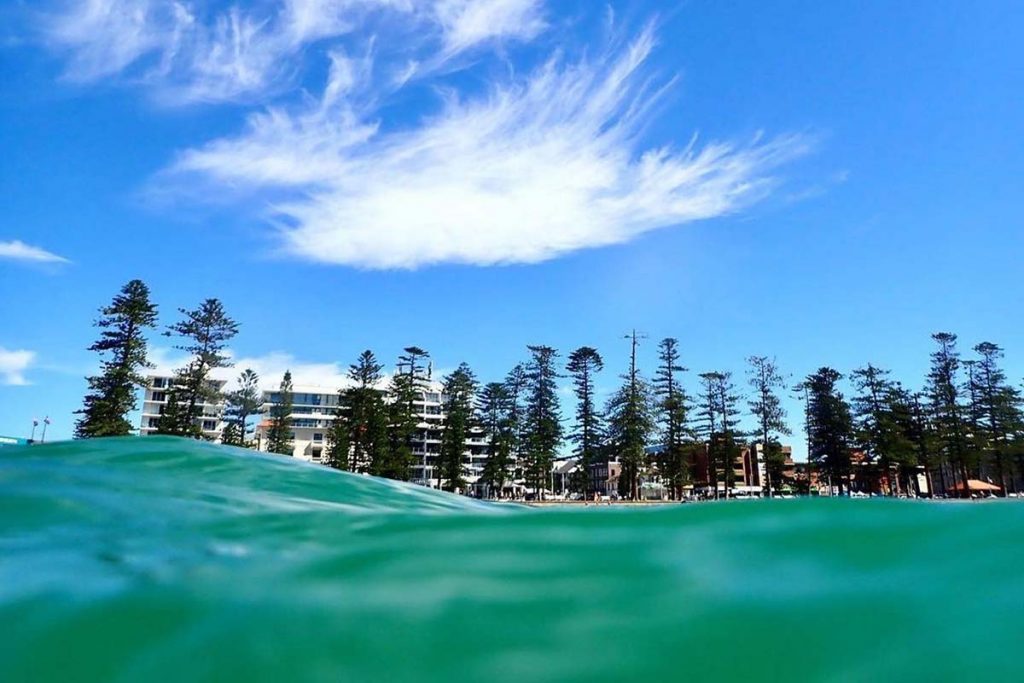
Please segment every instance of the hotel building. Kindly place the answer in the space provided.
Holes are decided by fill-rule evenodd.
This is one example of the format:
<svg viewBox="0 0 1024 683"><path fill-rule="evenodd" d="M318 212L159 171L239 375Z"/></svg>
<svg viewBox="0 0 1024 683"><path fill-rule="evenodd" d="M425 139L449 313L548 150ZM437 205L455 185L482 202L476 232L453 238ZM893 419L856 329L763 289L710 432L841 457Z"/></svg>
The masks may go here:
<svg viewBox="0 0 1024 683"><path fill-rule="evenodd" d="M293 388L291 417L292 457L322 464L326 459L327 434L336 418L339 402L339 395L336 389L312 385L298 385ZM434 487L438 485L436 466L446 417L446 399L438 382L423 377L413 407L417 420L417 429L412 443L413 463L410 476L413 483ZM488 440L482 432L476 430L466 439L463 460L466 481L472 489L481 476L488 453ZM255 431L256 445L259 450L266 450L272 412L281 402L280 392L275 390L263 392L262 418Z"/></svg>
<svg viewBox="0 0 1024 683"><path fill-rule="evenodd" d="M158 421L166 409L169 391L174 385L175 377L170 375L150 375L146 379L139 432L143 436L154 434L157 430ZM222 398L215 402L205 402L200 404L201 416L196 419L196 424L200 427L205 438L218 442L225 424L223 419L224 415L225 402ZM208 385L220 395L226 382L219 380L209 380Z"/></svg>

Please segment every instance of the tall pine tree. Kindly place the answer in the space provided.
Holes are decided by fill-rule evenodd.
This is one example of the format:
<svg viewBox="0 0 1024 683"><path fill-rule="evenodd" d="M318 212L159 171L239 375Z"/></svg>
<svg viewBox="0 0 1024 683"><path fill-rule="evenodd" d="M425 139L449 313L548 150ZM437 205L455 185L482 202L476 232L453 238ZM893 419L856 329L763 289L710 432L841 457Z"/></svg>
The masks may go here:
<svg viewBox="0 0 1024 683"><path fill-rule="evenodd" d="M629 370L623 377L623 385L610 399L606 412L608 416L609 447L618 455L621 467L618 490L620 496L636 501L640 496L640 480L647 467L646 445L654 429L654 417L651 387L640 374L636 361L637 336L635 332L631 335L632 345Z"/></svg>
<svg viewBox="0 0 1024 683"><path fill-rule="evenodd" d="M189 363L179 371L168 392L175 405L174 411L169 408L162 417L158 426L159 433L201 438L203 434L202 425L202 404L218 402L220 394L216 386L210 379L211 372L219 368L232 366L225 352L228 342L237 334L238 324L227 315L220 301L216 299L207 299L195 310L178 309L184 318L169 328L166 335L179 337L184 340L174 347L185 352L191 357Z"/></svg>
<svg viewBox="0 0 1024 683"><path fill-rule="evenodd" d="M1004 353L999 346L990 342L983 342L973 347L979 358L973 371L971 392L978 407L977 440L994 468L1004 494L1008 491L1008 482L1013 483L1016 479L1012 474L1012 435L1021 428L1021 396L1019 391L1007 382L1005 373L998 364Z"/></svg>
<svg viewBox="0 0 1024 683"><path fill-rule="evenodd" d="M684 486L691 481L690 463L691 450L689 441L689 399L678 375L688 370L680 364L678 341L674 338L664 338L659 344L659 363L653 384L657 400L657 412L661 428L662 444L659 467L674 499L682 499Z"/></svg>
<svg viewBox="0 0 1024 683"><path fill-rule="evenodd" d="M278 395L270 410L270 423L267 434L267 452L290 456L294 455L294 449L292 431L292 415L294 402L292 378L290 371L286 370L279 386Z"/></svg>
<svg viewBox="0 0 1024 683"><path fill-rule="evenodd" d="M899 493L902 469L916 461L914 446L907 433L908 421L900 416L905 411L909 411L910 407L889 377L889 371L869 364L853 371L851 378L856 392L852 399L852 410L854 421L854 435L856 444L879 469L890 483L889 494Z"/></svg>
<svg viewBox="0 0 1024 683"><path fill-rule="evenodd" d="M577 469L571 483L574 490L585 497L592 492L591 468L598 461L602 435L601 417L595 403L595 375L604 368L603 360L597 350L591 347L584 346L577 349L570 354L566 368L573 382L573 387L577 403L575 428L571 433L569 438L576 446Z"/></svg>
<svg viewBox="0 0 1024 683"><path fill-rule="evenodd" d="M767 491L769 498L781 485L785 460L780 437L791 433L786 422L786 413L781 403L780 392L787 390L785 379L779 370L775 359L764 356L753 356L748 358L748 383L752 391L751 397L748 403L749 408L757 423L758 431L764 457ZM757 454L755 445L753 453Z"/></svg>
<svg viewBox="0 0 1024 683"><path fill-rule="evenodd" d="M707 478L716 498L720 496L718 484L721 480L723 493L727 497L735 482L735 463L740 454L740 440L743 436L739 429L739 413L738 404L740 399L731 380L731 372L709 372L701 374L702 392L699 412L702 418L698 431L705 440L708 466Z"/></svg>
<svg viewBox="0 0 1024 683"><path fill-rule="evenodd" d="M518 364L509 371L503 383L508 393L509 409L509 429L511 460L510 464L513 481L521 481L525 479L523 450L526 409L524 404L527 394L527 377L526 370L523 364Z"/></svg>
<svg viewBox="0 0 1024 683"><path fill-rule="evenodd" d="M429 384L429 375L427 361L429 353L420 347L412 346L405 348L399 358L397 371L393 378L389 389L390 399L390 415L388 463L386 469L394 479L407 480L413 460L413 443L419 433L419 416L416 409L416 403L422 400L423 395ZM425 452L423 458L425 476L428 456ZM435 433L431 436L440 436Z"/></svg>
<svg viewBox="0 0 1024 683"><path fill-rule="evenodd" d="M484 386L479 395L479 412L481 421L488 443L488 456L483 468L480 481L486 488L487 497L501 497L509 474L512 458L514 440L511 414L512 410L512 396L506 383L494 382Z"/></svg>
<svg viewBox="0 0 1024 683"><path fill-rule="evenodd" d="M381 381L383 365L377 362L375 355L367 349L349 369L349 378L353 385L344 391L342 400L347 411L348 441L350 447L349 470L359 472L368 472L377 476L401 480L407 479L407 462L396 458L390 447L388 427L388 408L379 387Z"/></svg>
<svg viewBox="0 0 1024 683"><path fill-rule="evenodd" d="M102 330L100 338L88 348L105 356L101 363L101 374L87 378L89 390L84 399L84 407L77 412L83 416L76 422L75 437L80 438L127 435L133 430L125 415L136 408L136 390L145 382L139 371L148 368L146 330L155 327L157 318L157 306L149 301L149 289L141 280L132 280L125 285L108 306L100 310L101 316L94 325Z"/></svg>
<svg viewBox="0 0 1024 683"><path fill-rule="evenodd" d="M452 492L462 492L466 489L464 457L466 453L466 441L474 424L475 416L474 411L477 382L474 374L466 363L461 363L458 368L445 378L443 385L443 392L447 410L438 462L438 486Z"/></svg>
<svg viewBox="0 0 1024 683"><path fill-rule="evenodd" d="M942 476L944 481L948 470L954 488L958 477L962 484L957 489L963 497L969 497L968 479L972 456L970 446L966 412L963 404L962 389L960 383L960 357L956 347L957 339L955 334L942 332L931 335L939 347L932 354L926 390L935 431L935 439L942 455Z"/></svg>
<svg viewBox="0 0 1024 683"><path fill-rule="evenodd" d="M808 433L809 459L828 479L830 485L839 487L839 493L850 490L851 460L851 448L853 437L853 423L850 408L837 386L843 375L831 368L823 367L805 379L808 396L808 414L807 427Z"/></svg>
<svg viewBox="0 0 1024 683"><path fill-rule="evenodd" d="M563 432L556 382L559 375L556 369L557 351L549 346L535 345L528 347L532 358L524 369L525 381L525 403L522 430L522 449L525 462L524 472L528 486L533 487L539 497L543 498L545 490L549 483L553 461L562 442Z"/></svg>
<svg viewBox="0 0 1024 683"><path fill-rule="evenodd" d="M222 443L229 445L245 446L249 418L258 413L262 403L258 375L253 369L247 368L238 376L236 389L227 394L227 405L225 411L225 418L228 424L222 436Z"/></svg>

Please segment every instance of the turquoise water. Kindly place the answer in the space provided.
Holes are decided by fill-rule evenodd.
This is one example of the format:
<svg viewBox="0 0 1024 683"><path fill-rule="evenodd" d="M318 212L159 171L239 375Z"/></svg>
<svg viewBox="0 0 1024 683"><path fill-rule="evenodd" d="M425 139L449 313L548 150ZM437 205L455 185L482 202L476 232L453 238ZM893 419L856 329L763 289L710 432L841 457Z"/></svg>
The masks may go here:
<svg viewBox="0 0 1024 683"><path fill-rule="evenodd" d="M1021 678L1024 674L1024 505L844 500L786 500L637 508L535 509L489 505L412 486L340 473L278 457L170 438L150 436L3 449L0 459L0 681L61 680L587 681L786 678L833 680Z"/></svg>

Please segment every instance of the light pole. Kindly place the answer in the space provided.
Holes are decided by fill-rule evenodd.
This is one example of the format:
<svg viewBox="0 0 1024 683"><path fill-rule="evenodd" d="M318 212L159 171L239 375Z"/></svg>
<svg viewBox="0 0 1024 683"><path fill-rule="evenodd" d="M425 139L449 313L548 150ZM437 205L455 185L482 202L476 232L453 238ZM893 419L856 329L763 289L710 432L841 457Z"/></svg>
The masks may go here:
<svg viewBox="0 0 1024 683"><path fill-rule="evenodd" d="M49 416L45 416L43 422L43 428L40 443L45 443L46 430L48 425L50 424Z"/></svg>
<svg viewBox="0 0 1024 683"><path fill-rule="evenodd" d="M35 432L37 427L39 423L38 419L34 418L32 422L32 427L30 439L30 442L34 442L35 438Z"/></svg>

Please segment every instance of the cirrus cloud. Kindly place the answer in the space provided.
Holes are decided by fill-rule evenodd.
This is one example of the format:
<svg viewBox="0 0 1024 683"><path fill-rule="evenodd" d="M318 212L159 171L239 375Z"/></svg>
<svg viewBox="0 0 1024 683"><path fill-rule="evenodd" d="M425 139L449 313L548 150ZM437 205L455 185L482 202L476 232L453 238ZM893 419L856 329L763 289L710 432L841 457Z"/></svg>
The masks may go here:
<svg viewBox="0 0 1024 683"><path fill-rule="evenodd" d="M59 4L41 23L46 43L67 58L65 78L84 83L115 76L151 88L159 102L169 105L210 102L259 100L292 84L301 68L305 49L321 41L336 42L358 33L372 36L376 30L384 30L392 41L408 50L435 49L435 66L458 54L494 39L528 40L545 28L539 0L270 0L242 6L209 0L78 0Z"/></svg>
<svg viewBox="0 0 1024 683"><path fill-rule="evenodd" d="M811 141L800 134L700 142L685 129L670 137L685 144L657 145L642 135L674 79L658 79L648 63L656 42L650 25L624 46L615 27L608 25L611 46L579 61L558 53L523 71L500 45L530 41L550 29L543 0L271 0L244 6L206 0L83 0L51 18L48 36L68 57L68 75L85 81L116 74L155 89L159 100L173 103L239 101L270 104L248 112L242 131L183 149L160 175L160 189L207 190L219 201L240 198L276 228L284 252L300 259L367 268L412 268L447 263L482 265L539 262L583 249L623 243L651 231L735 213L768 196L779 181L778 168L810 150ZM313 54L327 62L329 72L320 94L298 75ZM494 61L454 58L470 49L492 46L506 68L495 77ZM472 85L480 80L450 77L463 69L485 78L482 91ZM438 95L424 106L423 91ZM394 103L415 100L411 109Z"/></svg>
<svg viewBox="0 0 1024 683"><path fill-rule="evenodd" d="M337 56L322 100L299 109L271 108L250 116L244 133L183 152L170 170L225 187L285 194L269 208L270 218L280 226L285 249L296 256L315 261L372 268L409 268L440 263L493 264L538 262L584 248L620 243L652 230L730 214L764 197L774 185L773 169L809 150L810 141L800 136L688 145L681 149L640 146L640 133L665 87L654 89L644 66L655 44L649 28L624 49L574 64L555 57L525 77L494 86L485 96L465 100L453 92L444 92L441 111L406 129L382 130L379 121L366 118L345 93L352 88L350 61Z"/></svg>

